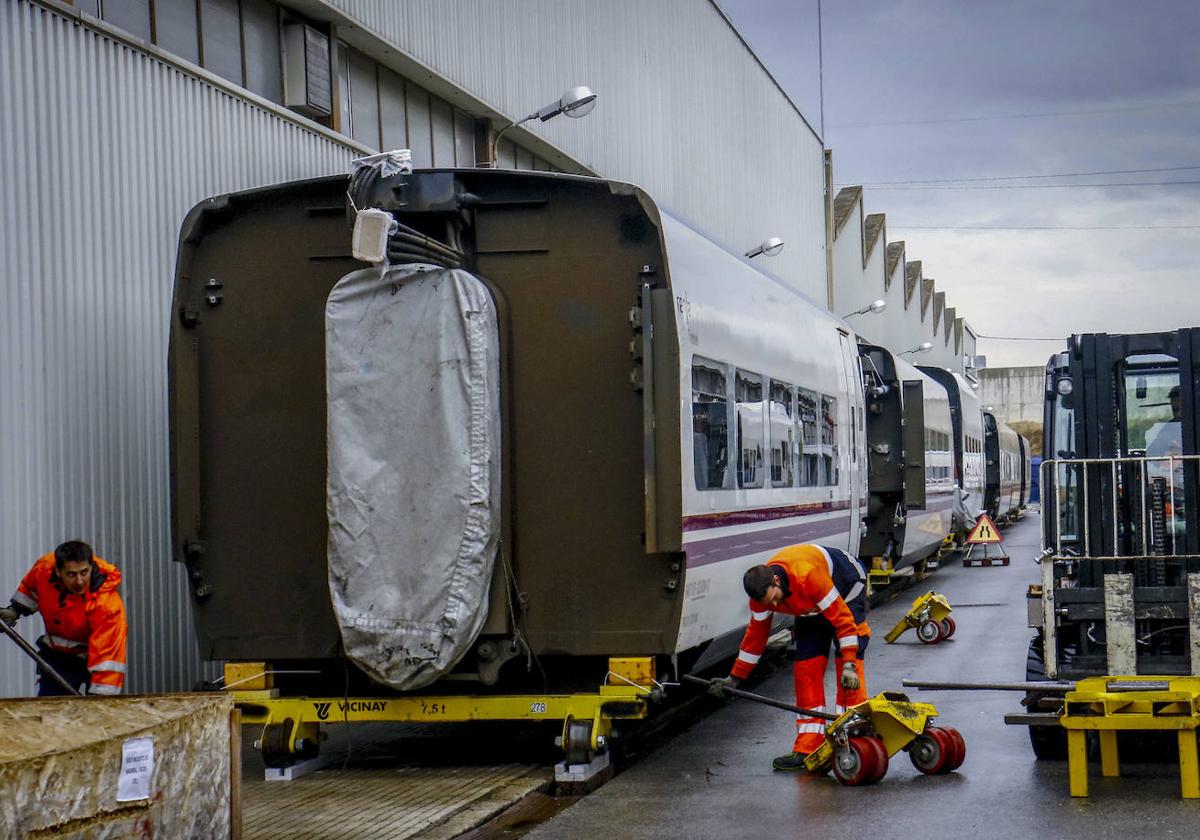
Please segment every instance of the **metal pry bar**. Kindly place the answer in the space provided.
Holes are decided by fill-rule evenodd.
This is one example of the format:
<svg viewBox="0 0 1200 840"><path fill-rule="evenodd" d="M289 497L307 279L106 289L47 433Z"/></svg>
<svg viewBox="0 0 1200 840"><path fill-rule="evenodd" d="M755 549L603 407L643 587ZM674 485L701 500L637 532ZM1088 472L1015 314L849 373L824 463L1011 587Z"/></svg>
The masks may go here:
<svg viewBox="0 0 1200 840"><path fill-rule="evenodd" d="M832 721L837 720L840 716L820 711L800 707L757 694L733 688L726 686L723 691L732 696L771 706L805 716ZM682 679L690 682L707 686L712 681L691 675L684 675Z"/></svg>
<svg viewBox="0 0 1200 840"><path fill-rule="evenodd" d="M1032 681L1005 683L982 683L938 682L903 679L901 682L904 687L915 688L922 690L938 690L1023 691L1027 692L1036 691L1073 691L1076 687L1076 683L1067 681L1056 682L1042 681Z"/></svg>
<svg viewBox="0 0 1200 840"><path fill-rule="evenodd" d="M7 635L31 658L36 662L42 672L52 678L66 691L73 696L82 696L78 690L67 682L37 651L31 644L4 621L0 621L0 629Z"/></svg>

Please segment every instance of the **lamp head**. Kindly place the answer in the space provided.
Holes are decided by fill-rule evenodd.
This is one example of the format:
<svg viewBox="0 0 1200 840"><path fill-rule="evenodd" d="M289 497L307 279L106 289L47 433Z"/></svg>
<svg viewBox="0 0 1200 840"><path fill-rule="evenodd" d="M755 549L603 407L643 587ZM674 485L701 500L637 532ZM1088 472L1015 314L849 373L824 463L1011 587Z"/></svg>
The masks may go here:
<svg viewBox="0 0 1200 840"><path fill-rule="evenodd" d="M872 302L868 308L871 313L878 313L883 311L886 309L887 303L885 299L878 299Z"/></svg>
<svg viewBox="0 0 1200 840"><path fill-rule="evenodd" d="M562 113L571 118L581 118L591 112L595 106L597 95L589 88L585 86L576 86L566 91L558 101L543 107L526 119L536 116L542 123Z"/></svg>
<svg viewBox="0 0 1200 840"><path fill-rule="evenodd" d="M777 237L770 237L765 240L757 247L745 253L746 257L751 259L760 255L773 256L779 253L782 249L784 245L784 241Z"/></svg>

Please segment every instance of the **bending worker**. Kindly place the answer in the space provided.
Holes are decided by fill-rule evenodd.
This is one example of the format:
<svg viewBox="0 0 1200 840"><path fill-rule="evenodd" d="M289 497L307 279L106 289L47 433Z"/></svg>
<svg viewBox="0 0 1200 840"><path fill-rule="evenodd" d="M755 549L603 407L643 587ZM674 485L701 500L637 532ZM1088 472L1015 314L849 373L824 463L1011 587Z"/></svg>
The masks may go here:
<svg viewBox="0 0 1200 840"><path fill-rule="evenodd" d="M831 645L836 639L838 684L835 707L827 710L838 715L847 707L867 700L863 657L870 633L866 620L866 575L856 558L838 549L802 543L782 549L765 564L752 567L744 574L743 585L750 598L751 617L730 676L714 681L710 691L722 695L724 686L732 686L749 676L764 650L776 612L794 615L793 648L796 706L826 712L824 679ZM774 759L773 765L776 770L802 770L804 757L824 744L825 723L817 718L797 717L797 735L791 753Z"/></svg>
<svg viewBox="0 0 1200 840"><path fill-rule="evenodd" d="M80 541L68 541L37 560L21 582L8 607L0 609L0 619L12 626L21 617L41 611L46 631L37 641L40 654L65 680L85 693L115 695L121 692L125 678L127 625L124 604L117 590L122 576L115 566L94 555L90 546ZM39 680L38 696L53 696L66 694L55 680L43 674Z"/></svg>

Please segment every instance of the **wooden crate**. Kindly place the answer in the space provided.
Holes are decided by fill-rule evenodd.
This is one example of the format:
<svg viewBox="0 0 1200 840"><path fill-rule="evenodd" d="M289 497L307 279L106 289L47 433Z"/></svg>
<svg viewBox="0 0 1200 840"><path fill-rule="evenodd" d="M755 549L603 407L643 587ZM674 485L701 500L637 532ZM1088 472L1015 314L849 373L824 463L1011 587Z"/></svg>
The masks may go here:
<svg viewBox="0 0 1200 840"><path fill-rule="evenodd" d="M230 696L218 693L0 700L0 837L45 840L101 840L150 837L237 838L240 833L240 721ZM121 773L131 774L136 766L132 748L147 742L133 739L149 739L154 755L145 798L117 801Z"/></svg>

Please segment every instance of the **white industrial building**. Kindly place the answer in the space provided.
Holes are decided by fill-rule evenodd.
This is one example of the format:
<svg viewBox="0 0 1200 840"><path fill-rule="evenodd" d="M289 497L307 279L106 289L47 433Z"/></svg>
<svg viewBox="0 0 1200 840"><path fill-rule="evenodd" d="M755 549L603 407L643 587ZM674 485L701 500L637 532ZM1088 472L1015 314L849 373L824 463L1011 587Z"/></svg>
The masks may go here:
<svg viewBox="0 0 1200 840"><path fill-rule="evenodd" d="M505 133L496 153L500 166L596 174L637 183L665 208L735 253L776 235L788 243L764 268L842 315L879 296L890 301L886 316L857 316L852 323L867 337L894 347L932 339L938 349L923 361L951 366L975 350L969 329L936 301L924 301L919 265L916 286L881 224L865 239L860 203L844 220L834 247L859 251L857 275L835 254L836 283L831 284L826 248L828 207L823 143L712 0L588 2L584 0L287 0L0 0L0 179L0 257L6 302L0 324L0 588L12 589L33 559L71 536L87 540L123 570L131 626L129 691L185 689L206 673L194 645L184 570L170 560L166 352L177 238L185 213L204 197L281 181L346 172L351 159L384 149L409 147L418 166L476 166L490 159L493 134L581 83L597 91L598 106L585 120L534 121ZM32 693L33 669L11 645L0 645L0 696ZM31 638L38 620L20 625Z"/></svg>

